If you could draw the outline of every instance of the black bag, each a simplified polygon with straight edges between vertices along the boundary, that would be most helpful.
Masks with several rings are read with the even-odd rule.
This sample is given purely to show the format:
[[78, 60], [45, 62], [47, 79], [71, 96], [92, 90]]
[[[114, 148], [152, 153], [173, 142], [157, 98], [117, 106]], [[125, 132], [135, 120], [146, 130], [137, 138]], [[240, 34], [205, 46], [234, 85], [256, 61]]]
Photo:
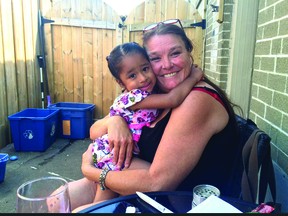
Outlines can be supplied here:
[[239, 131], [239, 135], [240, 147], [242, 148], [242, 152], [243, 172], [241, 182], [241, 198], [246, 201], [252, 202], [256, 204], [260, 204], [264, 202], [268, 186], [270, 190], [273, 201], [273, 203], [276, 203], [276, 185], [275, 178], [274, 169], [271, 157], [271, 150], [270, 143], [271, 139], [264, 131], [260, 130], [257, 126], [252, 120], [248, 119], [246, 120], [240, 116], [236, 115], [236, 120], [238, 125]]

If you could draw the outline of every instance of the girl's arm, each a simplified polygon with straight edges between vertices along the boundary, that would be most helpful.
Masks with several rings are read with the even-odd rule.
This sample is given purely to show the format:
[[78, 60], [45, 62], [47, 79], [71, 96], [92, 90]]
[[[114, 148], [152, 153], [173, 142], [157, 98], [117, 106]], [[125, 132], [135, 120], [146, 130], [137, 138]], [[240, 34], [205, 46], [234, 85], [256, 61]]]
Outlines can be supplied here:
[[141, 109], [159, 109], [170, 108], [174, 108], [180, 105], [184, 100], [189, 93], [197, 82], [198, 82], [203, 78], [203, 74], [202, 70], [198, 69], [194, 69], [190, 74], [185, 80], [169, 92], [168, 93], [158, 94], [152, 94], [147, 97], [143, 100], [130, 107], [130, 109], [134, 110]]

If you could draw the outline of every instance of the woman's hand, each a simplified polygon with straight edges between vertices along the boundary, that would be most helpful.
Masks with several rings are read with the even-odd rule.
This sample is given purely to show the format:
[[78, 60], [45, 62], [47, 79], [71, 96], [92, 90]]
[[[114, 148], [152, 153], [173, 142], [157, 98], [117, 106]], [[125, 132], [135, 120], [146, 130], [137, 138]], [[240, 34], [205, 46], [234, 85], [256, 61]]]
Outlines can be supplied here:
[[109, 145], [111, 150], [114, 149], [114, 161], [115, 165], [119, 168], [121, 168], [125, 160], [125, 168], [127, 168], [130, 166], [134, 144], [132, 137], [131, 131], [129, 129], [126, 122], [122, 117], [118, 116], [115, 116], [110, 118], [111, 123], [110, 121], [108, 128], [108, 133]]
[[126, 121], [120, 116], [106, 116], [105, 118], [98, 120], [91, 126], [90, 131], [90, 139], [93, 140], [105, 134], [108, 134], [109, 144], [110, 150], [114, 149], [114, 163], [120, 168], [123, 164], [125, 160], [125, 166], [127, 169], [130, 165], [132, 157], [132, 153], [134, 145], [131, 132], [128, 127]]

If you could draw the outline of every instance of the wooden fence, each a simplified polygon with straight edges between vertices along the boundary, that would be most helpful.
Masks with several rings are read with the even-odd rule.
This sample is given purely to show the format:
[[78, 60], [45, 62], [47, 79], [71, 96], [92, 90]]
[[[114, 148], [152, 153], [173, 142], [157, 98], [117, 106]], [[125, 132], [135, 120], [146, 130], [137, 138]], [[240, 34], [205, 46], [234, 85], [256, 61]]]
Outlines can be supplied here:
[[[129, 41], [135, 41], [141, 44], [142, 29], [145, 25], [167, 19], [178, 18], [183, 22], [186, 32], [194, 43], [194, 51], [193, 56], [197, 64], [201, 65], [203, 49], [202, 28], [191, 28], [190, 23], [202, 21], [193, 4], [183, 0], [147, 0], [133, 10], [128, 16], [124, 23], [112, 8], [100, 0], [0, 0], [1, 21], [0, 26], [0, 110], [0, 148], [11, 142], [7, 116], [29, 107], [36, 107], [41, 108], [41, 96], [40, 73], [37, 57], [40, 53], [40, 47], [38, 21], [39, 10], [44, 18], [55, 22], [44, 24], [45, 40], [45, 51], [49, 88], [52, 103], [65, 102], [92, 103], [96, 105], [95, 114], [96, 119], [101, 118], [108, 114], [109, 108], [116, 96], [120, 93], [120, 89], [112, 77], [107, 67], [106, 57], [112, 49], [118, 44]], [[124, 25], [121, 29], [119, 23]], [[45, 100], [45, 108], [48, 102]]]
[[2, 147], [11, 141], [9, 130], [9, 124], [7, 116], [27, 107], [39, 107], [41, 102], [40, 93], [39, 71], [37, 63], [36, 56], [39, 51], [39, 45], [37, 32], [38, 30], [38, 21], [37, 17], [39, 6], [39, 2], [34, 0], [0, 0], [0, 54], [0, 147]]

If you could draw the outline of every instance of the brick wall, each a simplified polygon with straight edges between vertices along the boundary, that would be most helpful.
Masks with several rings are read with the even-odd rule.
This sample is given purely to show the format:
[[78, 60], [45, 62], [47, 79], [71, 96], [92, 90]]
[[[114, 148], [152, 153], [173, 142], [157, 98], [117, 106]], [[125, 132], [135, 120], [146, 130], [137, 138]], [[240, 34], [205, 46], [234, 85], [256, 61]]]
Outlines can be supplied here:
[[[259, 128], [265, 131], [271, 138], [273, 160], [278, 164], [281, 169], [288, 174], [288, 0], [259, 0], [259, 5], [257, 31], [252, 80], [252, 85], [250, 103], [249, 118], [256, 122]], [[218, 0], [211, 0], [207, 2], [206, 19], [206, 38], [204, 68], [207, 76], [224, 90], [227, 90], [228, 71], [230, 56], [230, 45], [231, 27], [232, 19], [237, 17], [233, 16], [233, 11], [237, 4], [236, 0], [224, 0], [224, 22], [220, 24], [217, 20], [218, 13], [212, 12], [211, 4], [218, 5]]]
[[288, 174], [288, 0], [259, 0], [259, 8], [257, 34], [255, 50], [253, 77], [252, 78], [252, 93], [249, 117], [255, 121], [259, 127], [269, 134], [272, 139], [272, 156], [274, 161]]
[[233, 8], [232, 0], [226, 0], [224, 6], [223, 23], [217, 22], [218, 16], [218, 12], [213, 12], [211, 5], [218, 5], [218, 0], [213, 0], [208, 2], [206, 14], [206, 34], [205, 57], [205, 66], [204, 64], [205, 73], [210, 79], [224, 90], [226, 90], [228, 76], [227, 76], [230, 52], [229, 48], [231, 27], [232, 16], [232, 12]]

